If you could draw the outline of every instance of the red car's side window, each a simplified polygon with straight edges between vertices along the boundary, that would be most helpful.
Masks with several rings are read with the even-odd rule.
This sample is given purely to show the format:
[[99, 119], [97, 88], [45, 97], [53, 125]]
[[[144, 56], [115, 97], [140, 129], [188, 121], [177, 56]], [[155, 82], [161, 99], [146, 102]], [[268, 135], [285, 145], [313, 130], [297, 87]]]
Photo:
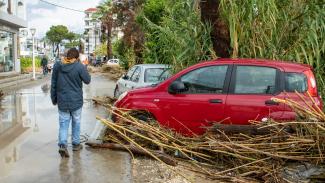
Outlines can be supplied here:
[[186, 87], [186, 90], [182, 93], [190, 93], [195, 94], [200, 93], [202, 94], [207, 93], [222, 93], [223, 91], [228, 65], [222, 65], [218, 66], [210, 66], [201, 68], [191, 71], [180, 78], [180, 81], [183, 82]]
[[276, 83], [277, 69], [269, 67], [253, 66], [237, 66], [235, 77], [234, 92], [236, 94], [271, 94], [275, 93], [276, 85]]
[[306, 92], [308, 88], [307, 79], [307, 77], [302, 73], [286, 73], [285, 76], [285, 91], [288, 92], [294, 92], [296, 91], [302, 93]]

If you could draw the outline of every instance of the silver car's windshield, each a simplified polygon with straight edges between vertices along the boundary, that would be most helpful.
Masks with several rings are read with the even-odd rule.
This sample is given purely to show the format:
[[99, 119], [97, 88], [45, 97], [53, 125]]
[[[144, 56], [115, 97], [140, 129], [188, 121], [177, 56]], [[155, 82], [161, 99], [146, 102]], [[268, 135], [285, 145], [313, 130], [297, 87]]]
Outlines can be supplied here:
[[167, 68], [149, 68], [145, 70], [144, 77], [144, 82], [147, 83], [156, 83], [160, 82], [159, 79], [161, 75], [164, 71], [166, 71]]

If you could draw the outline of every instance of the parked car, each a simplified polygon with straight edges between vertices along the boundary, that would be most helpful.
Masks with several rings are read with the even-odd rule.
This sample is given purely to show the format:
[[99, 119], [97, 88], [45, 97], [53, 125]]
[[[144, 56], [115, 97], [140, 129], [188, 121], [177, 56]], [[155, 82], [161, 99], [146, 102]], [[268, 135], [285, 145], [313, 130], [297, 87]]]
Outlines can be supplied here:
[[133, 89], [140, 88], [153, 85], [158, 83], [162, 81], [170, 76], [169, 67], [168, 65], [160, 64], [139, 64], [141, 65], [136, 65], [134, 66], [124, 75], [117, 81], [116, 86], [114, 92], [114, 97], [118, 97], [121, 94], [125, 92]]
[[[281, 103], [274, 102], [273, 98], [285, 99], [289, 98], [297, 101], [303, 105], [307, 104], [294, 92], [296, 91], [302, 94], [305, 101], [312, 105], [311, 99], [307, 95], [308, 91], [318, 107], [323, 109], [323, 103], [317, 90], [316, 81], [311, 67], [307, 65], [278, 61], [247, 59], [219, 59], [214, 61], [204, 62], [190, 67], [180, 72], [156, 86], [138, 89], [123, 93], [115, 103], [116, 108], [134, 109], [148, 112], [150, 116], [154, 117], [161, 125], [171, 128], [185, 135], [197, 134], [201, 134], [205, 132], [206, 127], [210, 126], [217, 122], [230, 125], [250, 125], [250, 120], [265, 121], [272, 119], [280, 121], [293, 120], [296, 118], [296, 113], [288, 106]], [[116, 116], [111, 117], [115, 120]]]
[[119, 59], [109, 59], [106, 64], [108, 65], [112, 65], [110, 66], [115, 65], [119, 65]]

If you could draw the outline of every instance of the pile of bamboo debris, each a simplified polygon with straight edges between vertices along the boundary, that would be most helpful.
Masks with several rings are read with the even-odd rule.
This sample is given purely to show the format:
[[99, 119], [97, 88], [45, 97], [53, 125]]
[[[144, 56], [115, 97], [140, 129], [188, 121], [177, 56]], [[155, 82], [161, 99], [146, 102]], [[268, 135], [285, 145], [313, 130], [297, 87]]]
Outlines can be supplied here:
[[319, 164], [324, 162], [325, 138], [325, 115], [319, 108], [311, 106], [307, 108], [291, 100], [283, 100], [273, 99], [279, 102], [285, 103], [295, 109], [298, 113], [309, 117], [312, 121], [308, 122], [304, 121], [300, 121], [281, 123], [271, 121], [261, 124], [253, 124], [258, 130], [268, 128], [268, 133], [258, 133], [254, 135], [250, 134], [238, 133], [229, 134], [221, 130], [216, 130], [217, 126], [210, 128], [204, 136], [184, 137], [160, 126], [154, 121], [146, 123], [133, 117], [130, 112], [120, 111], [117, 113], [113, 111], [121, 119], [117, 124], [105, 119], [97, 118], [107, 126], [107, 131], [104, 144], [87, 144], [96, 147], [104, 147], [121, 150], [127, 150], [133, 155], [133, 153], [147, 155], [159, 161], [173, 166], [177, 165], [177, 161], [186, 161], [192, 164], [189, 168], [209, 178], [229, 182], [283, 182], [284, 178], [280, 176], [282, 170], [285, 163], [295, 161]]
[[107, 73], [110, 78], [111, 79], [115, 81], [117, 81], [125, 72], [123, 68], [121, 68], [118, 64], [117, 66], [113, 65], [103, 65], [101, 68], [101, 72], [103, 73]]

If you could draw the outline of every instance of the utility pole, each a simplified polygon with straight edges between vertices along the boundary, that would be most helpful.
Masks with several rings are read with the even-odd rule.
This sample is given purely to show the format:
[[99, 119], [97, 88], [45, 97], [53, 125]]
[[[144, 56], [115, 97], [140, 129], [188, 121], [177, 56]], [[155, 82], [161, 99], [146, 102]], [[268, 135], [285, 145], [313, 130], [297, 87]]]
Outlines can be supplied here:
[[35, 73], [35, 55], [34, 51], [35, 53], [34, 48], [34, 38], [36, 31], [36, 29], [35, 28], [31, 28], [30, 30], [32, 35], [32, 62], [33, 76], [33, 80], [37, 79], [36, 78]]

